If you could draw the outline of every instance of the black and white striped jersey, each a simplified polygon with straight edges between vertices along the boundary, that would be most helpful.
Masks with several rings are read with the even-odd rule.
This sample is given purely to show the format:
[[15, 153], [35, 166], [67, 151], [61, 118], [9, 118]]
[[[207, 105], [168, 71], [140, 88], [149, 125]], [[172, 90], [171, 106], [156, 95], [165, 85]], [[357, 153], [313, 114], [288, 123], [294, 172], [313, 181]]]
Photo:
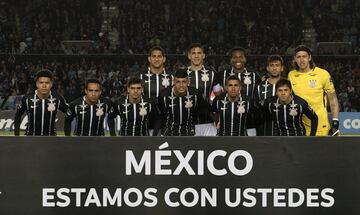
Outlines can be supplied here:
[[275, 124], [275, 132], [274, 132], [276, 136], [305, 136], [306, 134], [305, 128], [302, 121], [303, 113], [311, 120], [311, 136], [315, 135], [317, 130], [318, 118], [316, 114], [309, 106], [307, 102], [303, 99], [297, 96], [293, 95], [292, 101], [288, 104], [280, 104], [278, 97], [274, 96], [267, 99], [264, 104], [263, 109], [266, 113], [270, 115]]
[[202, 97], [201, 92], [192, 87], [188, 87], [188, 90], [185, 96], [175, 96], [173, 88], [165, 89], [160, 95], [158, 102], [160, 111], [162, 112], [164, 122], [163, 135], [168, 136], [191, 136], [195, 135], [195, 130], [194, 117], [199, 110], [208, 105]]
[[225, 90], [226, 83], [226, 79], [230, 76], [233, 75], [237, 75], [241, 82], [241, 95], [249, 97], [251, 99], [253, 99], [255, 95], [255, 92], [257, 84], [261, 81], [259, 76], [256, 72], [250, 71], [249, 71], [245, 68], [243, 72], [239, 73], [235, 72], [233, 68], [231, 68], [217, 74], [216, 83], [216, 84], [220, 84], [223, 88]]
[[213, 102], [212, 107], [212, 112], [216, 115], [217, 121], [219, 124], [218, 132], [218, 136], [247, 136], [248, 120], [248, 116], [253, 110], [252, 103], [248, 96], [240, 96], [239, 100], [232, 102], [228, 100], [227, 94], [223, 94], [223, 95], [216, 97]]
[[[210, 95], [213, 87], [215, 75], [214, 69], [209, 67], [201, 66], [203, 67], [199, 70], [195, 71], [188, 67], [187, 72], [188, 70], [188, 75], [190, 82], [189, 86], [194, 88], [198, 90], [202, 93], [203, 98], [206, 102], [210, 104]], [[203, 109], [205, 110], [200, 110], [195, 118], [195, 124], [201, 124], [214, 122], [209, 113], [211, 109]]]
[[[276, 95], [276, 89], [274, 84], [272, 84], [266, 79], [259, 84], [257, 85], [256, 94], [256, 102], [258, 102], [259, 107], [263, 106], [266, 99]], [[274, 136], [275, 125], [270, 116], [271, 115], [266, 114], [263, 118], [263, 123], [259, 124], [257, 127], [257, 136]]]
[[100, 98], [97, 103], [93, 105], [87, 104], [85, 100], [85, 96], [84, 96], [77, 99], [70, 103], [69, 110], [66, 115], [65, 126], [65, 135], [69, 136], [71, 133], [71, 123], [75, 117], [76, 122], [75, 124], [74, 135], [79, 136], [105, 136], [104, 129], [104, 121], [105, 117], [109, 112], [112, 107], [111, 100], [104, 98]]
[[155, 74], [151, 73], [150, 68], [145, 72], [140, 74], [140, 79], [144, 80], [143, 81], [144, 90], [144, 94], [147, 98], [152, 99], [157, 99], [162, 91], [165, 89], [171, 88], [172, 86], [173, 80], [173, 76], [165, 71], [165, 70], [160, 74]]
[[[154, 119], [159, 119], [160, 115], [157, 106], [150, 99], [142, 97], [140, 102], [134, 104], [130, 102], [128, 96], [122, 96], [119, 100], [114, 102], [114, 106], [113, 110], [111, 114], [109, 114], [109, 118], [114, 118], [119, 115], [120, 117], [120, 127], [119, 136], [149, 136], [149, 132], [148, 127], [149, 119], [153, 118]], [[115, 135], [115, 131], [111, 135]]]
[[19, 135], [20, 129], [20, 124], [21, 118], [26, 110], [28, 121], [25, 135], [42, 136], [56, 136], [56, 129], [55, 122], [57, 115], [57, 111], [59, 110], [66, 113], [68, 109], [68, 105], [65, 101], [63, 97], [51, 94], [47, 99], [40, 99], [35, 91], [34, 93], [26, 95], [22, 98], [21, 102], [17, 108], [14, 125], [15, 129], [15, 135]]

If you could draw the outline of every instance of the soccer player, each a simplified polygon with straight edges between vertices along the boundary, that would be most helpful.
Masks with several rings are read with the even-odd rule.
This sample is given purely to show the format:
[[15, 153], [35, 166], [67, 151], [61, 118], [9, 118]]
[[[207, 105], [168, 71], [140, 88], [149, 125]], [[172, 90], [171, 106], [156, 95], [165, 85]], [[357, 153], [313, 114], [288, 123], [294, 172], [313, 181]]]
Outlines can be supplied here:
[[[149, 50], [148, 59], [149, 66], [147, 70], [140, 74], [140, 79], [142, 79], [144, 88], [143, 92], [146, 97], [152, 100], [157, 104], [158, 98], [161, 92], [165, 89], [169, 89], [172, 87], [173, 77], [172, 75], [165, 71], [165, 61], [166, 63], [165, 51], [162, 47], [158, 46], [154, 46]], [[151, 135], [156, 136], [157, 134], [152, 126], [156, 123], [150, 119], [149, 127]]]
[[310, 136], [315, 136], [317, 128], [318, 118], [316, 114], [309, 106], [307, 102], [303, 99], [297, 96], [292, 94], [292, 89], [290, 81], [285, 79], [280, 79], [276, 85], [276, 96], [270, 97], [265, 101], [263, 108], [266, 113], [270, 115], [275, 124], [275, 130], [274, 132], [275, 136], [305, 136], [306, 132], [305, 128], [302, 122], [302, 118], [304, 114], [311, 120]]
[[[142, 80], [137, 77], [129, 77], [127, 84], [127, 95], [122, 97], [117, 101], [115, 102], [113, 111], [108, 118], [113, 119], [108, 122], [114, 122], [114, 118], [118, 115], [120, 116], [121, 124], [120, 122], [121, 127], [119, 132], [119, 136], [149, 136], [149, 132], [148, 128], [149, 118], [155, 118], [151, 120], [157, 124], [151, 127], [155, 127], [158, 131], [161, 125], [161, 120], [157, 106], [147, 98], [142, 95], [143, 91]], [[114, 126], [113, 124], [109, 124], [111, 136], [116, 136]]]
[[166, 63], [165, 51], [162, 47], [158, 46], [154, 46], [149, 50], [148, 61], [149, 65], [148, 70], [140, 74], [140, 78], [144, 81], [144, 95], [149, 98], [157, 98], [162, 90], [169, 88], [171, 88], [172, 84], [172, 75], [165, 71], [165, 61]]
[[53, 85], [53, 73], [49, 70], [44, 69], [39, 71], [36, 75], [35, 80], [36, 84], [36, 88], [35, 92], [24, 96], [21, 101], [18, 107], [15, 116], [14, 128], [14, 133], [17, 137], [20, 133], [20, 124], [21, 118], [25, 111], [27, 112], [28, 120], [26, 131], [25, 135], [32, 136], [56, 136], [56, 132], [55, 121], [57, 115], [57, 111], [59, 110], [66, 113], [68, 109], [68, 105], [62, 97], [54, 94], [50, 91]]
[[[318, 126], [316, 136], [339, 135], [339, 106], [337, 97], [332, 79], [329, 73], [325, 70], [315, 66], [310, 49], [304, 45], [300, 45], [295, 49], [294, 62], [294, 69], [288, 74], [288, 78], [291, 82], [294, 93], [304, 99], [314, 110], [318, 117]], [[311, 122], [308, 118], [304, 117], [303, 121], [308, 136], [310, 133]], [[332, 118], [332, 124], [330, 128], [327, 110], [327, 100], [329, 100]]]
[[[277, 55], [270, 55], [267, 60], [267, 67], [266, 67], [268, 74], [268, 78], [257, 85], [256, 96], [259, 103], [259, 107], [263, 105], [265, 100], [270, 97], [275, 96], [276, 92], [275, 87], [278, 80], [280, 79], [282, 74], [284, 70], [284, 62], [281, 56]], [[268, 115], [265, 115], [263, 119], [263, 123], [259, 124], [257, 128], [257, 135], [260, 136], [272, 136], [274, 135], [273, 130], [274, 132], [274, 124], [271, 118], [267, 118]]]
[[174, 80], [174, 87], [166, 89], [160, 94], [158, 103], [161, 112], [163, 116], [164, 124], [163, 122], [164, 127], [162, 132], [164, 136], [191, 136], [195, 135], [194, 117], [198, 111], [204, 109], [203, 106], [208, 105], [203, 98], [201, 92], [193, 88], [188, 86], [189, 82], [188, 74], [187, 73], [187, 69], [181, 69], [176, 72]]
[[241, 82], [237, 75], [232, 75], [227, 78], [226, 83], [226, 92], [222, 95], [215, 98], [212, 105], [212, 111], [215, 116], [215, 120], [218, 126], [218, 136], [248, 136], [247, 131], [248, 123], [247, 119], [249, 114], [253, 109], [252, 103], [249, 97], [241, 95]]
[[[204, 49], [202, 45], [198, 43], [192, 43], [188, 50], [187, 56], [190, 61], [190, 65], [187, 69], [188, 74], [190, 83], [189, 86], [193, 87], [201, 92], [204, 100], [210, 104], [211, 103], [210, 96], [211, 91], [213, 87], [215, 70], [212, 68], [204, 66], [204, 62], [205, 56]], [[213, 122], [213, 120], [209, 113], [210, 109], [199, 110], [199, 113], [196, 117], [195, 122], [195, 126], [196, 136], [216, 136], [216, 128]]]
[[[220, 85], [224, 89], [226, 89], [226, 81], [229, 76], [236, 75], [239, 79], [241, 83], [241, 95], [249, 98], [251, 103], [254, 108], [257, 108], [257, 103], [255, 99], [255, 94], [256, 86], [261, 82], [259, 75], [253, 71], [247, 70], [246, 66], [247, 58], [247, 52], [244, 48], [240, 47], [235, 47], [230, 50], [230, 57], [231, 69], [226, 69], [223, 71], [218, 73], [215, 83], [214, 92]], [[249, 136], [256, 136], [256, 128], [260, 120], [259, 115], [252, 115], [257, 111], [253, 111], [248, 117], [248, 132], [247, 132]], [[216, 94], [219, 95], [219, 93]]]
[[71, 102], [65, 120], [65, 135], [70, 137], [71, 133], [71, 124], [74, 118], [76, 119], [76, 124], [74, 132], [74, 135], [79, 136], [105, 136], [104, 127], [104, 120], [106, 115], [110, 110], [112, 106], [111, 101], [108, 99], [101, 97], [102, 91], [102, 87], [100, 81], [97, 79], [88, 79], [85, 84], [85, 95]]
[[225, 90], [226, 86], [226, 81], [229, 76], [236, 75], [239, 79], [241, 83], [241, 95], [249, 97], [253, 100], [254, 96], [256, 87], [260, 82], [260, 77], [256, 72], [252, 71], [248, 71], [245, 66], [247, 61], [247, 53], [245, 49], [241, 47], [235, 47], [230, 50], [230, 57], [231, 69], [226, 69], [223, 71], [218, 73], [215, 83], [221, 85]]

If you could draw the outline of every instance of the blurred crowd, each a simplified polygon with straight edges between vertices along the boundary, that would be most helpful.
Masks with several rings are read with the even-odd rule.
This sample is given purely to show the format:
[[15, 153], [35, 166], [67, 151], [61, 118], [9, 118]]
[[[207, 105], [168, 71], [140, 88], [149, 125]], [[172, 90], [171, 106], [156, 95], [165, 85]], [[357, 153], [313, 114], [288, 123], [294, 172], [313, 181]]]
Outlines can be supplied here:
[[[131, 54], [136, 53], [141, 54], [146, 53], [149, 48], [155, 45], [162, 45], [169, 53], [180, 54], [186, 50], [187, 45], [193, 42], [200, 42], [206, 47], [209, 55], [222, 55], [235, 44], [248, 48], [252, 54], [289, 54], [303, 39], [304, 20], [310, 17], [317, 35], [317, 42], [351, 42], [354, 53], [359, 53], [360, 1], [344, 0], [297, 1], [293, 0], [259, 0], [255, 1], [239, 0], [199, 0], [195, 3], [191, 0], [115, 0], [111, 1], [81, 0], [67, 0], [59, 1], [39, 0], [27, 1], [23, 0], [11, 1], [2, 0], [0, 4], [0, 52], [7, 53], [64, 53], [60, 42], [64, 40], [92, 40], [96, 43], [89, 48], [88, 53], [106, 53], [110, 52]], [[119, 36], [116, 48], [109, 50], [108, 32], [102, 32], [101, 25], [103, 21], [109, 18], [101, 12], [102, 8], [111, 4], [118, 8], [117, 13], [108, 20], [111, 25], [107, 30], [118, 32]], [[77, 49], [75, 53], [82, 51]]]

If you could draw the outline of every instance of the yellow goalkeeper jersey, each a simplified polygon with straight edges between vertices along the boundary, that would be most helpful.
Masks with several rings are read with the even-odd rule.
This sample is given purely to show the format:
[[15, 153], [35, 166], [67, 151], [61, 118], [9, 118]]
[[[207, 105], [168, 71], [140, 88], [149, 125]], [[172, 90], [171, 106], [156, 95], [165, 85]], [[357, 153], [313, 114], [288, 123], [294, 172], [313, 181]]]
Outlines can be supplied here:
[[[293, 92], [298, 96], [306, 100], [313, 110], [314, 110], [318, 117], [318, 127], [316, 135], [321, 136], [327, 135], [330, 128], [328, 117], [327, 108], [327, 102], [326, 93], [331, 93], [335, 92], [334, 84], [330, 75], [327, 71], [318, 67], [316, 67], [307, 73], [303, 73], [296, 70], [292, 70], [288, 75], [288, 79], [289, 79], [292, 85]], [[303, 118], [303, 122], [306, 129], [307, 135], [309, 135], [311, 126], [310, 125], [311, 121], [305, 116]]]

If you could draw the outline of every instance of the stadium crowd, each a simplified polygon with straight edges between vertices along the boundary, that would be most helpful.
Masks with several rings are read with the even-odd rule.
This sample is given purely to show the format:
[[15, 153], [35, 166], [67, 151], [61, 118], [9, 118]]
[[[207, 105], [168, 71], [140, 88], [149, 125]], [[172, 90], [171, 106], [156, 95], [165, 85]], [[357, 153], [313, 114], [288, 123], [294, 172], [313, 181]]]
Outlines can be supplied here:
[[[101, 32], [101, 23], [105, 18], [101, 12], [101, 8], [110, 2], [78, 0], [52, 1], [37, 0], [33, 1], [0, 2], [0, 28], [2, 33], [0, 37], [0, 53], [64, 53], [61, 47], [61, 40], [95, 40], [95, 45], [87, 52], [92, 53], [112, 52], [117, 53], [132, 53], [145, 54], [151, 46], [160, 45], [166, 49], [168, 53], [184, 53], [188, 44], [195, 42], [201, 42], [208, 49], [207, 54], [222, 55], [235, 44], [248, 48], [251, 54], [285, 54], [290, 55], [295, 46], [301, 42], [305, 16], [311, 18], [317, 35], [317, 42], [351, 42], [355, 53], [359, 53], [360, 3], [356, 1], [343, 0], [335, 1], [324, 0], [315, 2], [309, 1], [261, 0], [257, 1], [233, 0], [200, 0], [195, 4], [190, 0], [180, 0], [169, 1], [159, 0], [115, 1], [118, 8], [118, 14], [111, 19], [111, 31], [119, 32], [119, 39], [117, 48], [109, 51], [109, 42], [106, 38], [108, 32]], [[74, 50], [75, 53], [82, 50]]]

